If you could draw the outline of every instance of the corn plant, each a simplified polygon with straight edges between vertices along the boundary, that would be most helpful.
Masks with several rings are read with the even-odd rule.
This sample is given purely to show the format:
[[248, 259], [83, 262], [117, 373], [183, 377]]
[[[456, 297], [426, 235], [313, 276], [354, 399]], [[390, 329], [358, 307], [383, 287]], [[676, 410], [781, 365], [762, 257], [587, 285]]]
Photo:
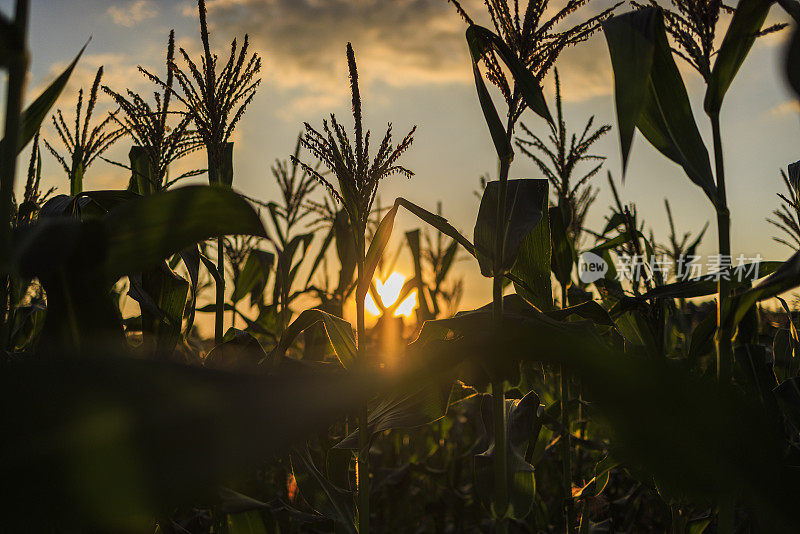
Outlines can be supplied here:
[[[416, 247], [411, 245], [414, 238], [407, 239], [411, 247], [416, 271], [418, 260], [420, 264], [420, 299], [426, 294], [430, 301], [430, 318], [436, 318], [441, 315], [443, 308], [447, 317], [455, 314], [463, 296], [464, 286], [463, 278], [453, 279], [453, 266], [461, 259], [458, 240], [450, 238], [448, 243], [444, 241], [447, 237], [444, 233], [437, 229], [432, 236], [430, 230], [422, 233], [424, 244], [416, 254]], [[442, 202], [437, 202], [437, 215], [442, 216]]]
[[[668, 257], [676, 265], [680, 265], [687, 259], [692, 259], [696, 254], [697, 248], [702, 240], [708, 227], [708, 221], [700, 231], [693, 235], [692, 232], [685, 232], [679, 237], [675, 227], [675, 223], [671, 207], [669, 202], [666, 198], [664, 202], [668, 218], [669, 227], [668, 244], [657, 248]], [[690, 273], [688, 269], [683, 272], [675, 272], [677, 279], [687, 279]]]
[[[302, 139], [302, 134], [298, 139], [295, 149], [289, 160], [276, 160], [271, 169], [272, 175], [280, 190], [281, 203], [270, 202], [266, 206], [273, 224], [276, 237], [274, 243], [277, 260], [276, 278], [273, 295], [273, 300], [280, 318], [280, 331], [284, 330], [291, 320], [290, 304], [304, 291], [292, 292], [292, 287], [303, 259], [313, 239], [313, 233], [308, 232], [296, 234], [296, 227], [312, 213], [306, 206], [308, 196], [312, 194], [319, 182], [299, 162]], [[301, 256], [299, 261], [295, 264], [295, 255], [299, 252]], [[313, 275], [318, 264], [313, 266], [309, 276]]]
[[779, 208], [773, 211], [773, 217], [766, 220], [781, 231], [783, 235], [772, 237], [777, 242], [783, 244], [794, 250], [800, 249], [800, 196], [798, 196], [798, 171], [800, 171], [797, 163], [789, 164], [788, 174], [781, 169], [781, 174], [786, 190], [785, 194], [777, 194], [781, 201]]
[[[333, 114], [323, 122], [323, 134], [305, 122], [305, 134], [302, 139], [302, 145], [326, 167], [337, 180], [338, 188], [315, 168], [294, 158], [307, 174], [323, 185], [336, 200], [342, 204], [347, 214], [356, 248], [357, 279], [358, 283], [356, 292], [358, 359], [360, 365], [367, 367], [369, 363], [364, 348], [366, 335], [364, 301], [375, 267], [368, 269], [366, 261], [366, 230], [370, 212], [381, 180], [397, 174], [410, 178], [414, 174], [397, 162], [412, 144], [416, 126], [395, 147], [392, 140], [392, 128], [390, 123], [372, 161], [369, 152], [370, 131], [363, 128], [362, 105], [355, 54], [349, 42], [347, 48], [347, 57], [352, 96], [354, 127], [352, 143], [346, 131]], [[368, 408], [365, 404], [359, 415], [358, 477], [359, 531], [368, 533], [370, 529], [369, 486], [370, 477], [368, 453], [369, 442], [368, 425]]]
[[99, 67], [90, 90], [86, 105], [85, 115], [81, 115], [84, 101], [84, 88], [79, 89], [76, 107], [74, 127], [72, 131], [66, 122], [60, 109], [51, 117], [54, 128], [66, 151], [66, 155], [62, 155], [44, 138], [45, 145], [64, 170], [67, 175], [70, 185], [70, 195], [75, 196], [83, 191], [83, 178], [90, 165], [118, 140], [127, 133], [122, 127], [114, 127], [115, 117], [119, 110], [111, 112], [99, 123], [89, 130], [93, 112], [97, 103], [98, 93], [103, 74], [103, 66]]
[[[122, 113], [123, 117], [114, 116], [114, 120], [135, 142], [144, 152], [146, 156], [144, 165], [137, 166], [133, 152], [131, 158], [132, 184], [140, 194], [165, 190], [182, 179], [199, 174], [202, 171], [188, 171], [174, 178], [169, 179], [169, 165], [201, 147], [196, 133], [190, 129], [192, 117], [189, 113], [171, 111], [170, 106], [174, 92], [174, 72], [173, 68], [175, 52], [174, 30], [170, 30], [166, 58], [167, 73], [164, 82], [139, 65], [139, 71], [158, 86], [163, 88], [163, 92], [154, 92], [155, 105], [151, 106], [142, 96], [129, 89], [123, 95], [104, 85], [103, 90], [112, 97]], [[178, 115], [179, 119], [176, 124], [170, 124], [173, 115]]]
[[32, 222], [44, 203], [48, 200], [55, 190], [55, 186], [42, 193], [40, 187], [42, 172], [42, 161], [39, 140], [40, 142], [39, 132], [37, 132], [33, 139], [31, 152], [27, 171], [25, 187], [23, 195], [22, 202], [17, 205], [14, 200], [17, 224], [23, 224]]
[[[414, 129], [395, 146], [390, 129], [370, 156], [354, 51], [346, 47], [355, 123], [352, 134], [333, 117], [317, 130], [308, 125], [292, 155], [273, 168], [280, 194], [262, 203], [222, 186], [171, 187], [164, 162], [194, 138], [193, 112], [172, 60], [172, 37], [167, 45], [168, 73], [152, 108], [127, 91], [117, 119], [135, 135], [129, 191], [89, 191], [49, 198], [40, 190], [41, 156], [35, 136], [70, 77], [78, 58], [24, 111], [21, 107], [27, 58], [27, 1], [18, 0], [13, 21], [0, 13], [0, 68], [9, 71], [5, 137], [0, 143], [0, 195], [4, 203], [0, 296], [4, 299], [0, 388], [0, 426], [12, 429], [0, 445], [0, 467], [9, 488], [3, 525], [8, 531], [191, 532], [569, 532], [796, 532], [800, 438], [800, 337], [787, 302], [776, 312], [757, 304], [800, 286], [800, 252], [784, 262], [759, 262], [761, 282], [730, 280], [723, 329], [711, 302], [683, 305], [684, 298], [721, 296], [714, 276], [663, 276], [653, 269], [620, 283], [611, 256], [690, 256], [705, 233], [683, 233], [668, 201], [666, 243], [657, 244], [640, 208], [626, 200], [608, 172], [612, 207], [600, 228], [573, 227], [551, 197], [582, 205], [575, 170], [587, 140], [601, 134], [590, 125], [571, 136], [563, 121], [558, 84], [549, 140], [528, 120], [525, 139], [513, 145], [534, 155], [544, 179], [508, 180], [514, 128], [526, 106], [549, 118], [537, 72], [551, 55], [526, 55], [536, 37], [555, 36], [564, 11], [542, 22], [547, 3], [487, 2], [497, 33], [471, 24], [467, 32], [477, 93], [501, 163], [500, 181], [483, 180], [472, 242], [444, 219], [441, 203], [431, 212], [402, 198], [382, 207], [378, 191], [388, 174], [411, 175], [399, 160], [412, 144]], [[695, 49], [673, 31], [673, 45], [713, 85], [732, 76], [759, 30], [766, 2], [742, 0], [719, 50], [712, 48], [720, 5], [676, 3], [681, 20], [648, 8], [606, 22], [622, 117], [631, 101], [624, 85], [641, 68], [647, 71], [634, 125], [713, 196], [718, 176], [707, 182], [667, 40], [669, 24], [697, 38]], [[378, 269], [392, 269], [399, 255], [386, 252], [400, 206], [428, 225], [407, 233], [398, 250], [410, 249], [415, 274], [402, 291], [418, 288], [421, 304], [414, 339], [389, 349], [402, 365], [389, 369], [380, 327], [366, 329], [363, 304]], [[234, 311], [234, 323], [214, 347], [189, 332], [195, 311], [218, 312], [217, 303], [197, 309], [201, 263], [215, 281], [233, 280], [233, 291], [224, 309]], [[459, 297], [453, 266], [463, 252], [493, 281], [493, 301], [473, 310], [440, 312]], [[609, 271], [593, 283], [573, 280], [578, 231], [595, 239], [588, 251], [606, 260]], [[517, 118], [502, 125], [481, 74], [482, 65], [503, 79]], [[789, 190], [772, 222], [792, 234], [796, 225], [796, 167], [784, 179]], [[730, 382], [717, 378], [718, 330], [735, 332]], [[13, 197], [16, 157], [33, 140], [24, 196], [18, 206]], [[787, 46], [786, 75], [800, 95], [800, 31]], [[141, 316], [123, 319], [118, 287], [125, 277], [140, 304]], [[296, 277], [308, 244], [316, 233], [324, 235], [304, 286]], [[232, 148], [227, 143], [216, 176], [232, 184]], [[357, 329], [342, 318], [345, 302], [355, 292]], [[206, 255], [211, 239], [226, 257], [224, 273]], [[296, 294], [318, 294], [321, 307], [299, 310]], [[338, 282], [327, 279], [333, 243], [340, 268]], [[325, 342], [320, 350], [296, 340], [311, 331]], [[800, 22], [800, 3], [780, 0], [791, 17]], [[241, 303], [248, 295], [259, 316], [252, 320]], [[347, 490], [355, 462], [356, 508]], [[318, 183], [327, 190], [322, 200], [308, 198]], [[167, 141], [175, 124], [184, 126], [178, 141]], [[270, 234], [254, 204], [267, 210]], [[556, 306], [551, 276], [562, 290]], [[201, 1], [201, 35], [208, 32]], [[181, 354], [185, 363], [158, 361]], [[173, 272], [183, 262], [186, 280]]]
[[[580, 242], [581, 232], [585, 218], [590, 207], [597, 198], [597, 190], [588, 182], [601, 170], [605, 157], [589, 153], [593, 144], [610, 130], [610, 125], [602, 125], [592, 131], [594, 117], [589, 118], [579, 138], [574, 132], [570, 137], [563, 115], [561, 87], [557, 69], [555, 69], [555, 92], [556, 114], [554, 123], [548, 123], [551, 132], [547, 139], [549, 145], [522, 123], [521, 126], [528, 138], [518, 137], [516, 144], [520, 151], [530, 158], [549, 181], [557, 197], [557, 205], [562, 206], [562, 214], [567, 222], [568, 236], [577, 246]], [[575, 170], [582, 162], [599, 162], [586, 172], [574, 177]]]
[[[343, 317], [343, 305], [355, 289], [354, 275], [356, 270], [355, 245], [347, 212], [343, 208], [338, 208], [336, 199], [329, 194], [321, 201], [309, 201], [306, 208], [315, 216], [309, 227], [314, 231], [323, 230], [326, 234], [308, 278], [306, 284], [320, 299], [322, 308], [336, 316]], [[329, 278], [327, 252], [331, 244], [334, 245], [339, 266], [338, 281], [334, 287]], [[319, 287], [311, 285], [312, 279], [321, 264], [322, 283]]]
[[[164, 89], [174, 95], [187, 109], [193, 120], [196, 132], [207, 152], [209, 183], [231, 186], [233, 178], [231, 137], [237, 125], [254, 96], [260, 81], [261, 59], [255, 52], [248, 57], [249, 41], [246, 34], [240, 49], [235, 39], [231, 45], [230, 56], [218, 72], [218, 57], [211, 53], [205, 0], [198, 0], [198, 8], [203, 55], [198, 62], [193, 61], [184, 48], [178, 49], [186, 65], [183, 69], [172, 63], [169, 73], [173, 73], [181, 92], [172, 91], [170, 83], [155, 78]], [[222, 341], [225, 293], [224, 272], [224, 246], [221, 240], [217, 242], [217, 270], [221, 274], [217, 282], [216, 296], [215, 341], [218, 345]]]
[[[718, 247], [720, 256], [730, 258], [730, 217], [727, 205], [720, 121], [721, 106], [725, 95], [756, 37], [781, 29], [782, 25], [762, 28], [770, 6], [760, 1], [749, 1], [738, 5], [719, 50], [714, 50], [714, 37], [723, 3], [675, 2], [676, 11], [670, 12], [657, 7], [640, 6], [638, 11], [612, 19], [604, 25], [615, 74], [617, 110], [624, 169], [627, 163], [633, 132], [636, 127], [664, 155], [682, 166], [688, 177], [703, 189], [717, 212]], [[708, 152], [698, 130], [689, 105], [687, 93], [672, 56], [672, 51], [667, 41], [667, 34], [672, 35], [679, 46], [679, 52], [702, 76], [707, 86], [704, 107], [712, 128], [715, 170], [711, 168]], [[720, 381], [729, 382], [733, 363], [732, 332], [724, 322], [731, 289], [726, 279], [719, 280], [717, 323], [717, 369]], [[633, 28], [645, 28], [645, 39], [634, 46], [629, 46]], [[652, 58], [638, 68], [633, 68], [631, 63], [645, 57]]]
[[[588, 2], [581, 0], [571, 0], [550, 19], [541, 20], [548, 5], [547, 0], [529, 1], [522, 13], [516, 0], [512, 6], [507, 0], [486, 0], [485, 3], [497, 33], [493, 34], [475, 24], [457, 0], [451, 0], [458, 12], [469, 25], [467, 36], [473, 63], [473, 71], [480, 102], [499, 158], [499, 174], [493, 247], [494, 265], [489, 273], [493, 275], [494, 315], [498, 330], [502, 328], [503, 304], [502, 294], [504, 271], [512, 266], [503, 264], [508, 251], [505, 243], [509, 230], [507, 222], [510, 218], [505, 212], [508, 192], [508, 174], [513, 154], [511, 144], [515, 124], [527, 106], [552, 124], [552, 119], [543, 97], [540, 85], [545, 75], [554, 65], [558, 56], [566, 47], [584, 41], [599, 28], [600, 22], [609, 16], [615, 6], [570, 28], [559, 31], [556, 27], [559, 21]], [[505, 531], [507, 527], [505, 515], [509, 505], [508, 489], [506, 484], [508, 469], [506, 454], [505, 404], [502, 382], [494, 380], [492, 384], [497, 454], [495, 458], [495, 512], [500, 530]], [[500, 120], [481, 77], [478, 64], [482, 60], [486, 66], [488, 79], [498, 87], [508, 107], [505, 128]], [[569, 441], [565, 439], [564, 485], [565, 515], [568, 529], [572, 529], [571, 480], [568, 456]], [[499, 63], [501, 58], [513, 76], [513, 84], [509, 82]], [[476, 246], [479, 245], [476, 226]]]

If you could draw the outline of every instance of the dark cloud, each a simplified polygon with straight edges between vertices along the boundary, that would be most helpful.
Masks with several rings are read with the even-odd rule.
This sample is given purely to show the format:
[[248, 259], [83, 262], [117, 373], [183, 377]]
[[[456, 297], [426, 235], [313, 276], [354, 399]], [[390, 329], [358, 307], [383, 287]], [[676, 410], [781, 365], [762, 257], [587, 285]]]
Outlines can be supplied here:
[[[454, 83], [467, 85], [472, 79], [464, 35], [465, 26], [449, 3], [444, 0], [217, 0], [208, 4], [212, 29], [228, 38], [246, 31], [263, 55], [265, 63], [265, 82], [278, 87], [297, 90], [295, 107], [324, 107], [340, 101], [346, 95], [344, 50], [346, 42], [351, 41], [356, 49], [360, 73], [367, 86], [376, 81], [396, 87]], [[598, 61], [597, 53], [606, 54], [596, 39], [585, 50], [567, 55], [561, 67], [567, 98], [578, 99], [608, 93], [610, 78], [607, 61]], [[481, 0], [461, 0], [470, 13], [484, 13]], [[187, 6], [185, 14], [195, 16], [195, 7]]]

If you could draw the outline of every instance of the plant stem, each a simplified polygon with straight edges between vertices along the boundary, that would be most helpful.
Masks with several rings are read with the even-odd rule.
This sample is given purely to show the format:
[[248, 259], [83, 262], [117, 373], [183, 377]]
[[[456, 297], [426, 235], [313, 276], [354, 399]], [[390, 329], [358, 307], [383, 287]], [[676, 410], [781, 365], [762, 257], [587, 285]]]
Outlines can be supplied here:
[[[5, 148], [0, 155], [0, 255], [0, 268], [6, 270], [11, 254], [10, 244], [11, 212], [11, 202], [16, 174], [17, 152], [20, 136], [22, 108], [28, 63], [27, 44], [28, 12], [29, 2], [25, 0], [17, 0], [12, 28], [13, 33], [10, 37], [10, 51], [4, 132], [5, 138]], [[4, 349], [8, 339], [7, 318], [10, 313], [9, 290], [10, 279], [4, 275], [0, 281], [0, 302], [2, 317], [2, 341]]]
[[[491, 382], [492, 392], [495, 449], [494, 462], [494, 471], [496, 532], [503, 534], [507, 532], [508, 525], [506, 520], [509, 504], [507, 443], [506, 425], [505, 394], [502, 376], [496, 376], [496, 371], [492, 370]], [[498, 191], [498, 200], [496, 212], [494, 262], [493, 269], [493, 314], [495, 333], [498, 337], [502, 336], [503, 318], [503, 284], [504, 280], [503, 265], [504, 250], [507, 227], [506, 201], [511, 157], [501, 157], [499, 162]], [[506, 130], [507, 139], [510, 145], [513, 136], [515, 105], [510, 105]]]
[[217, 260], [217, 267], [219, 278], [216, 284], [216, 298], [215, 321], [215, 345], [221, 344], [224, 334], [224, 313], [225, 291], [224, 268], [224, 249], [223, 238], [219, 237], [217, 240], [218, 255]]
[[[497, 519], [496, 531], [504, 534], [507, 530], [507, 523], [505, 518], [508, 508], [509, 501], [508, 488], [508, 470], [505, 402], [505, 398], [502, 377], [492, 376], [492, 391], [494, 434], [495, 448], [494, 463], [495, 511]], [[502, 336], [503, 314], [503, 277], [502, 270], [506, 225], [506, 215], [505, 211], [509, 166], [508, 162], [501, 161], [500, 166], [498, 200], [496, 219], [493, 289], [493, 314], [496, 336]]]
[[[719, 113], [712, 113], [710, 117], [712, 127], [717, 185], [717, 203], [715, 207], [717, 215], [718, 235], [718, 248], [721, 259], [729, 258], [731, 253], [730, 236], [730, 214], [727, 206], [722, 147], [719, 117]], [[718, 282], [717, 317], [716, 349], [717, 363], [717, 375], [719, 384], [727, 384], [731, 381], [733, 363], [732, 334], [723, 324], [723, 314], [727, 307], [730, 294], [730, 283], [724, 276], [720, 276]]]
[[[565, 368], [562, 363], [559, 367], [560, 383], [560, 396], [561, 400], [560, 411], [560, 416], [562, 428], [561, 433], [562, 479], [562, 488], [564, 495], [564, 513], [566, 525], [565, 531], [569, 533], [573, 531], [575, 522], [574, 511], [574, 506], [572, 496], [572, 471], [571, 467], [570, 426], [568, 407], [569, 393], [569, 383]], [[568, 291], [567, 284], [561, 284], [562, 302], [562, 309], [568, 307]]]
[[[224, 334], [224, 314], [225, 292], [224, 249], [223, 237], [217, 238], [217, 263], [218, 279], [216, 283], [215, 318], [215, 330], [214, 341], [215, 345], [221, 345]], [[210, 146], [206, 146], [207, 151], [209, 182], [212, 186], [216, 184], [221, 184], [223, 175], [222, 164], [213, 155], [214, 148]]]
[[[359, 445], [357, 461], [358, 529], [359, 534], [370, 534], [370, 490], [369, 451], [368, 408], [368, 403], [364, 402], [359, 415]], [[357, 360], [362, 368], [367, 367], [365, 347], [366, 341], [365, 316], [365, 295], [361, 295], [361, 291], [356, 291], [357, 329]], [[357, 277], [359, 284], [364, 276], [365, 260], [365, 236], [355, 236], [358, 249], [357, 272]]]
[[[712, 128], [717, 186], [717, 203], [715, 207], [717, 215], [718, 235], [718, 247], [721, 261], [726, 258], [730, 258], [731, 251], [730, 238], [730, 213], [727, 205], [720, 123], [718, 112], [709, 114]], [[733, 333], [725, 324], [723, 319], [729, 305], [730, 291], [730, 282], [720, 275], [718, 282], [717, 317], [717, 330], [715, 338], [718, 384], [724, 386], [731, 382], [733, 367], [733, 354], [732, 337]], [[734, 532], [735, 516], [735, 499], [725, 499], [719, 503], [718, 526], [718, 531], [724, 533], [730, 533]]]

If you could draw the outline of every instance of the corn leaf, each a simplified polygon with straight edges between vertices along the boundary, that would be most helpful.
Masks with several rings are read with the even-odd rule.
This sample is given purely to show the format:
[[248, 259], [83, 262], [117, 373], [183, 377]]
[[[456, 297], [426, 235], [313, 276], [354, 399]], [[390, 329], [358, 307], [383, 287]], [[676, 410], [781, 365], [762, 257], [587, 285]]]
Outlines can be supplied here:
[[[87, 42], [68, 66], [23, 112], [21, 119], [21, 129], [16, 149], [17, 153], [21, 152], [25, 147], [33, 138], [52, 107], [58, 99], [61, 93], [66, 86], [69, 79], [85, 49], [89, 42]], [[0, 152], [6, 150], [5, 145], [5, 139], [0, 140]]]
[[[488, 182], [484, 191], [474, 230], [474, 243], [482, 275], [488, 277], [509, 272], [515, 263], [524, 239], [531, 233], [542, 220], [548, 189], [546, 180], [524, 179], [526, 180], [508, 180], [505, 209], [502, 215], [501, 227], [497, 220], [497, 209], [500, 185], [498, 181]], [[500, 263], [501, 273], [495, 273], [495, 235], [504, 229], [505, 240], [503, 246], [503, 256]]]
[[487, 52], [494, 50], [510, 71], [515, 81], [515, 87], [519, 88], [527, 105], [536, 113], [549, 122], [554, 122], [548, 109], [540, 86], [529, 70], [525, 67], [503, 41], [500, 37], [483, 27], [473, 24], [466, 30], [466, 37], [472, 61], [473, 73], [480, 104], [499, 158], [501, 162], [508, 163], [513, 159], [513, 150], [507, 134], [498, 114], [479, 69], [478, 65], [480, 61]]
[[[423, 426], [444, 417], [450, 399], [451, 381], [441, 382], [430, 378], [417, 385], [394, 390], [381, 397], [368, 414], [368, 429], [371, 436], [387, 430], [398, 429], [408, 429]], [[358, 429], [335, 446], [339, 448], [357, 449], [359, 441]]]
[[636, 127], [651, 144], [665, 156], [682, 167], [692, 182], [701, 187], [711, 201], [716, 204], [716, 188], [708, 153], [695, 123], [686, 90], [672, 55], [667, 39], [661, 10], [657, 8], [646, 8], [608, 19], [602, 23], [611, 56], [615, 82], [615, 95], [624, 173], [626, 169], [634, 131]]
[[278, 344], [270, 354], [270, 359], [274, 362], [282, 357], [297, 337], [304, 331], [320, 322], [324, 325], [326, 333], [342, 366], [350, 369], [356, 361], [356, 342], [354, 332], [350, 323], [341, 318], [318, 309], [309, 309], [301, 313], [289, 326], [283, 334]]
[[230, 298], [232, 302], [237, 303], [249, 293], [253, 292], [258, 286], [262, 291], [266, 287], [275, 257], [273, 253], [257, 249], [253, 249], [248, 255], [245, 264], [234, 283], [234, 291]]
[[222, 343], [213, 348], [206, 357], [203, 364], [206, 368], [232, 372], [247, 372], [252, 373], [258, 371], [259, 365], [267, 356], [257, 339], [249, 333], [232, 327], [223, 336]]
[[740, 0], [735, 11], [722, 43], [719, 48], [708, 85], [704, 102], [704, 109], [710, 116], [719, 114], [725, 94], [745, 59], [763, 25], [773, 1], [769, 0]]
[[731, 299], [730, 307], [723, 312], [723, 321], [732, 329], [743, 319], [749, 308], [759, 301], [777, 296], [800, 285], [800, 251], [785, 262], [766, 278], [749, 290]]
[[275, 454], [281, 454], [353, 410], [374, 392], [378, 381], [371, 377], [293, 371], [287, 375], [258, 375], [227, 372], [132, 358], [105, 351], [92, 358], [85, 357], [45, 362], [34, 358], [19, 362], [0, 376], [0, 396], [5, 403], [30, 395], [24, 405], [2, 414], [2, 427], [16, 430], [4, 439], [0, 451], [5, 480], [19, 490], [5, 500], [21, 514], [4, 520], [4, 528], [14, 531], [88, 530], [110, 532], [152, 532], [152, 518], [204, 500], [238, 473], [261, 465]]
[[266, 237], [266, 232], [258, 215], [244, 198], [225, 187], [188, 186], [128, 202], [111, 211], [104, 221], [108, 245], [105, 271], [110, 280], [128, 273], [146, 270], [158, 262], [194, 243], [222, 235], [243, 234]]
[[[535, 487], [534, 467], [525, 460], [525, 451], [530, 440], [535, 442], [541, 429], [540, 398], [535, 392], [531, 391], [521, 399], [509, 400], [505, 401], [508, 468], [507, 472], [510, 504], [508, 515], [516, 519], [522, 519], [528, 515], [534, 502]], [[478, 496], [487, 508], [492, 509], [491, 504], [495, 487], [493, 466], [495, 453], [494, 424], [490, 395], [483, 395], [481, 401], [481, 414], [488, 439], [488, 448], [474, 457], [476, 489]]]
[[525, 237], [522, 243], [511, 273], [515, 278], [514, 287], [516, 292], [540, 310], [550, 310], [553, 306], [553, 299], [550, 274], [552, 258], [551, 253], [552, 243], [551, 230], [547, 208], [548, 197], [545, 193], [542, 197], [542, 206], [543, 220], [538, 224]]

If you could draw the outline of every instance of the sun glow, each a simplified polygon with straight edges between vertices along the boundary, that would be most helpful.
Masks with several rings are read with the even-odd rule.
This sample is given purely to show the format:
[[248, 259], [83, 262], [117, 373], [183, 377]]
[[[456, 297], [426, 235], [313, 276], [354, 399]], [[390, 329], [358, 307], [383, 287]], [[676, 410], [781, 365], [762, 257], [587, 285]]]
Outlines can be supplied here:
[[[384, 281], [375, 278], [375, 285], [376, 291], [384, 308], [388, 308], [394, 305], [399, 299], [406, 277], [399, 272], [394, 272]], [[396, 317], [411, 317], [417, 306], [417, 290], [412, 290], [396, 308], [394, 315]], [[365, 299], [365, 310], [375, 316], [381, 316], [381, 310], [376, 303], [369, 292]]]

